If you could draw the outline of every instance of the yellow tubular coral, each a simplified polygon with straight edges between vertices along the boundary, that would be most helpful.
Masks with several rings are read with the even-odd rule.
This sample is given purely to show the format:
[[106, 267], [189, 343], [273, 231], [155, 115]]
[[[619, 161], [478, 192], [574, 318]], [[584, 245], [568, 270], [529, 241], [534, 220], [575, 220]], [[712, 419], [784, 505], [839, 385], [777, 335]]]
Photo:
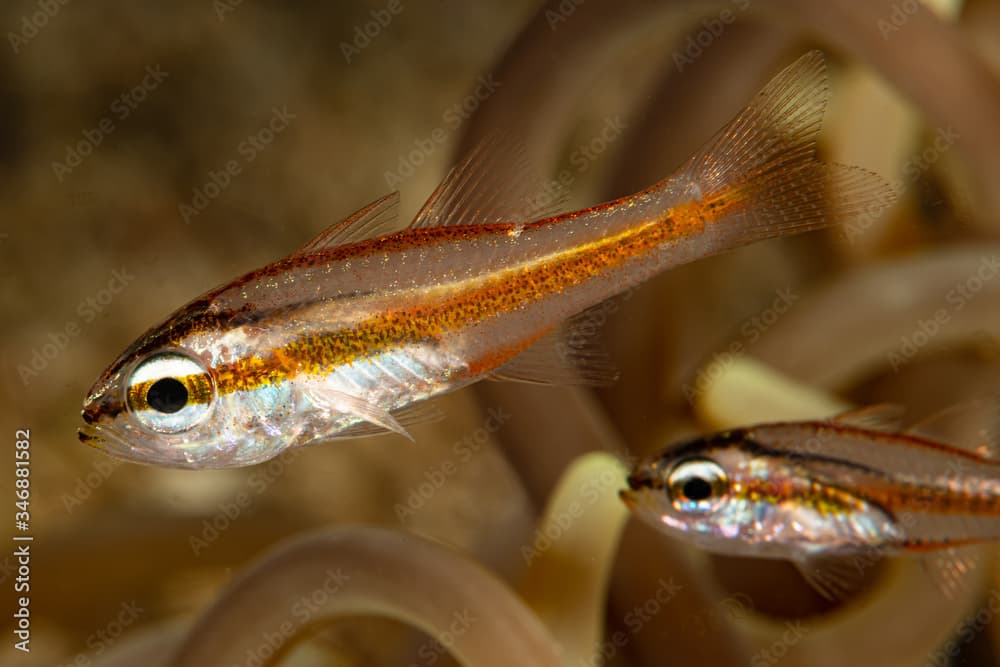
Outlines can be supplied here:
[[532, 545], [523, 551], [530, 566], [521, 585], [521, 592], [526, 601], [536, 612], [565, 652], [567, 664], [600, 665], [595, 653], [603, 637], [605, 603], [610, 572], [617, 554], [620, 535], [629, 514], [617, 496], [627, 473], [624, 463], [611, 454], [600, 452], [583, 455], [574, 461], [564, 474], [549, 500]]
[[[472, 560], [441, 545], [406, 533], [371, 527], [346, 526], [291, 541], [267, 554], [227, 588], [196, 624], [169, 665], [175, 667], [237, 664], [266, 644], [271, 647], [265, 664], [274, 664], [297, 641], [335, 618], [347, 615], [374, 615], [390, 617], [411, 624], [436, 638], [448, 635], [451, 653], [464, 664], [479, 667], [507, 667], [511, 665], [548, 667], [562, 663], [561, 651], [535, 616], [503, 583]], [[465, 620], [460, 631], [455, 629], [456, 615]], [[268, 638], [276, 636], [282, 640], [275, 647]], [[309, 614], [295, 612], [307, 607]]]

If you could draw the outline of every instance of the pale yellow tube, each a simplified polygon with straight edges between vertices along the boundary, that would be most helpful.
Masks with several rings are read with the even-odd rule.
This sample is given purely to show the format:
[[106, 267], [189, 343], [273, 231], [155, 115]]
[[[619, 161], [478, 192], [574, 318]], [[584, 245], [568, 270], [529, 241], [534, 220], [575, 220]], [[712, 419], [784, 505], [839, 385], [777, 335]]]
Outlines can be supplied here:
[[568, 665], [600, 665], [595, 652], [603, 639], [605, 607], [610, 573], [617, 553], [621, 532], [628, 517], [627, 509], [617, 496], [627, 474], [625, 464], [610, 453], [596, 452], [581, 456], [566, 470], [551, 497], [532, 544], [523, 551], [529, 566], [521, 587], [522, 595], [563, 648]]
[[351, 526], [311, 535], [288, 543], [269, 553], [238, 578], [202, 616], [169, 665], [176, 667], [240, 664], [255, 655], [261, 664], [275, 665], [280, 656], [305, 634], [344, 615], [375, 615], [394, 618], [419, 628], [442, 643], [462, 664], [474, 667], [508, 667], [512, 665], [547, 667], [562, 664], [562, 652], [532, 611], [496, 577], [471, 560], [442, 545], [406, 533], [371, 527]]

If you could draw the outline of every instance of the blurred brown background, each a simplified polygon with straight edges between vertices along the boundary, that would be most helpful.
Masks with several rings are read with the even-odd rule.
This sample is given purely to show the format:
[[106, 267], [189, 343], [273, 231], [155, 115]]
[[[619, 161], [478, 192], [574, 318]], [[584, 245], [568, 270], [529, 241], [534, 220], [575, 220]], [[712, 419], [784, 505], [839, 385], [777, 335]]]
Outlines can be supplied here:
[[[101, 638], [122, 618], [122, 634], [201, 609], [242, 564], [287, 535], [339, 523], [374, 523], [433, 536], [468, 552], [513, 582], [524, 568], [517, 549], [530, 540], [536, 518], [558, 473], [579, 451], [615, 443], [636, 455], [714, 424], [687, 399], [702, 367], [726, 350], [749, 351], [788, 376], [851, 402], [895, 400], [923, 413], [998, 387], [1000, 289], [988, 280], [941, 334], [899, 364], [891, 362], [955, 283], [997, 251], [1000, 168], [1000, 8], [996, 2], [718, 2], [432, 2], [90, 2], [7, 2], [0, 10], [6, 44], [0, 51], [0, 260], [6, 322], [0, 341], [6, 451], [19, 427], [32, 429], [33, 651], [28, 659], [3, 645], [3, 664], [92, 664], [116, 642]], [[490, 384], [443, 399], [444, 422], [416, 428], [417, 447], [388, 437], [318, 446], [272, 468], [187, 473], [116, 463], [78, 444], [75, 434], [83, 395], [102, 369], [140, 333], [197, 294], [295, 249], [320, 230], [393, 188], [401, 190], [404, 217], [414, 214], [459, 151], [494, 126], [514, 127], [561, 196], [581, 206], [638, 189], [669, 173], [779, 68], [814, 46], [829, 53], [835, 93], [820, 147], [826, 158], [875, 168], [903, 193], [892, 213], [850, 229], [765, 244], [676, 270], [617, 303], [609, 315], [608, 344], [624, 375], [617, 386], [596, 393]], [[762, 617], [796, 618], [829, 609], [782, 565], [714, 560], [700, 570], [716, 599], [743, 593]], [[394, 622], [357, 618], [337, 625], [324, 640], [325, 664], [408, 664], [425, 640]], [[623, 614], [661, 577], [670, 558], [696, 557], [636, 526], [628, 527], [608, 606], [609, 629], [622, 626]], [[683, 629], [700, 611], [687, 608], [642, 631], [614, 664], [685, 664], [708, 651], [712, 631]], [[498, 405], [513, 416], [438, 484], [431, 479]], [[958, 664], [994, 665], [991, 623], [962, 648]], [[783, 289], [796, 294], [795, 312], [774, 326], [755, 324]], [[824, 625], [840, 645], [880, 628]], [[230, 520], [225, 508], [241, 490], [253, 501]], [[944, 269], [933, 261], [953, 251], [968, 253]], [[7, 498], [13, 481], [13, 455], [0, 487]], [[5, 590], [12, 583], [8, 560], [0, 560]], [[580, 422], [590, 410], [599, 424]], [[240, 173], [221, 175], [231, 162]]]

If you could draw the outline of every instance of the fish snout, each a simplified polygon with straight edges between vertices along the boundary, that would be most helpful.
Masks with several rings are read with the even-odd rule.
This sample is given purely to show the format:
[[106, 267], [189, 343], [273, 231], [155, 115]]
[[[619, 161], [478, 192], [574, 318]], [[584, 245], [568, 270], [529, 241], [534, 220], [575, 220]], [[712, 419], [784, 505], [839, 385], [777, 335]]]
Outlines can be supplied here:
[[87, 401], [84, 405], [81, 411], [81, 415], [84, 422], [89, 425], [92, 425], [98, 422], [101, 412], [98, 402]]
[[627, 477], [627, 481], [629, 488], [633, 491], [638, 491], [655, 488], [660, 485], [658, 469], [646, 463], [636, 467]]
[[629, 474], [627, 478], [627, 482], [630, 489], [634, 491], [640, 490], [644, 485], [643, 479], [638, 472], [634, 472]]
[[119, 396], [114, 385], [103, 382], [99, 382], [91, 389], [84, 401], [81, 413], [82, 418], [85, 423], [92, 426], [102, 423], [110, 423], [121, 413], [125, 410], [123, 398]]

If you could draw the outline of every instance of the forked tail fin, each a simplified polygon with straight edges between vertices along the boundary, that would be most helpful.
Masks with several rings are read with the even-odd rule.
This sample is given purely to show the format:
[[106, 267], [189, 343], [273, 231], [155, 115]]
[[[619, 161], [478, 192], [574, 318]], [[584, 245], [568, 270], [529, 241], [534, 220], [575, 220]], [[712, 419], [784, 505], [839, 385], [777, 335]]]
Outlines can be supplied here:
[[829, 95], [823, 54], [812, 50], [773, 78], [731, 122], [708, 141], [701, 151], [688, 160], [670, 180], [690, 198], [689, 210], [680, 214], [697, 215], [724, 247], [732, 248], [763, 239], [802, 232], [834, 224], [875, 217], [895, 200], [895, 193], [883, 178], [864, 169], [820, 162], [816, 156], [816, 141]]

